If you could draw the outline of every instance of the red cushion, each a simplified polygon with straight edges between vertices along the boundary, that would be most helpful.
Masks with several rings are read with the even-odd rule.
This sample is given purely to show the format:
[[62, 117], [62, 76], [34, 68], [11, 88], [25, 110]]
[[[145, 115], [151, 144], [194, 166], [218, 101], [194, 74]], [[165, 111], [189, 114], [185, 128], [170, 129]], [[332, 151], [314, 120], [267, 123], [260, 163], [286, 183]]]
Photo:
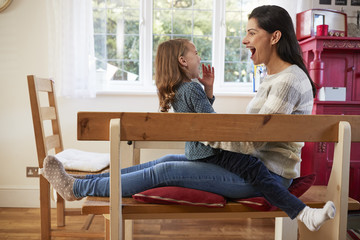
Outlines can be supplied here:
[[[204, 191], [180, 187], [170, 186], [168, 187], [162, 187], [150, 189], [134, 195], [132, 196], [135, 200], [147, 203], [172, 204], [190, 205], [212, 207], [225, 207], [226, 201], [224, 197], [220, 195]], [[290, 187], [289, 188], [289, 192], [298, 197], [302, 195], [314, 184], [316, 176], [315, 174], [312, 174], [294, 179]], [[265, 198], [261, 197], [253, 197], [255, 198], [239, 199], [231, 199], [234, 201], [258, 210], [263, 211], [268, 211], [278, 209], [269, 203]]]
[[314, 183], [316, 179], [316, 174], [314, 173], [312, 174], [311, 174], [297, 178], [294, 179], [291, 185], [288, 189], [290, 192], [291, 193], [297, 197], [299, 197], [303, 195]]
[[220, 195], [204, 191], [187, 188], [171, 186], [167, 187], [160, 187], [147, 190], [140, 193], [134, 194], [132, 197], [136, 200], [142, 202], [148, 203], [169, 204], [192, 205], [196, 206], [215, 207], [225, 207], [226, 201], [224, 197]]
[[[304, 176], [294, 179], [291, 185], [288, 189], [290, 193], [291, 193], [297, 197], [299, 197], [305, 193], [314, 183], [316, 178], [316, 174], [310, 174], [305, 176]], [[264, 211], [268, 211], [277, 209], [278, 208], [274, 206], [269, 203], [265, 198], [261, 197], [253, 197], [255, 198], [239, 199], [233, 199], [233, 201], [237, 202], [255, 209], [257, 210]]]

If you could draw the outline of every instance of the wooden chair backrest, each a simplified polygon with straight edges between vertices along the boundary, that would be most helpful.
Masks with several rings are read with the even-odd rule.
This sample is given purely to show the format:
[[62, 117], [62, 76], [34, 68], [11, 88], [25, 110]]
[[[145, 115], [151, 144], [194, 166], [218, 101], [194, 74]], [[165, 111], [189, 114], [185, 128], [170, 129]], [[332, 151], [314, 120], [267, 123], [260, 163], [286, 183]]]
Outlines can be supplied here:
[[[54, 149], [55, 153], [63, 151], [63, 144], [62, 140], [57, 107], [56, 99], [56, 95], [54, 86], [54, 82], [50, 79], [44, 78], [39, 78], [33, 75], [28, 75], [27, 77], [31, 107], [34, 129], [38, 159], [39, 167], [42, 168], [44, 158], [48, 155], [49, 151]], [[45, 130], [45, 121], [50, 121], [52, 132], [53, 133], [47, 134]], [[47, 96], [46, 101], [40, 93], [45, 93]]]

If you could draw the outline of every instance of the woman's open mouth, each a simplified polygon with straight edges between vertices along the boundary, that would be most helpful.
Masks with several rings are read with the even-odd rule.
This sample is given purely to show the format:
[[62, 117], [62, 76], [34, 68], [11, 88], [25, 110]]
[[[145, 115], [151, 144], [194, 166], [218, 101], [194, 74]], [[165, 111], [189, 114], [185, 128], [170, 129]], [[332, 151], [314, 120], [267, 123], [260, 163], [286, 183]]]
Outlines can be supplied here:
[[256, 49], [254, 48], [250, 48], [251, 53], [252, 53], [251, 57], [253, 57], [256, 51]]

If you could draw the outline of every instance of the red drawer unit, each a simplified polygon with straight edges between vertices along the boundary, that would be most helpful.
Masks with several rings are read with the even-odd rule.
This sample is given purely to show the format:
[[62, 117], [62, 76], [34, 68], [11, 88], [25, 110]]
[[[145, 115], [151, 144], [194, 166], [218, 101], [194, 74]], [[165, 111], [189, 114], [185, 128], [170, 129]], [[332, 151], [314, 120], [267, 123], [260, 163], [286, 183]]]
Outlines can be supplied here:
[[[345, 92], [344, 101], [320, 101], [319, 97], [314, 101], [313, 114], [334, 115], [360, 115], [360, 38], [338, 37], [318, 36], [314, 36], [301, 41], [300, 42], [305, 63], [313, 80], [317, 85], [318, 91], [323, 87], [336, 88], [346, 88]], [[315, 184], [320, 185], [326, 185], [330, 174], [333, 158], [333, 154], [334, 144], [326, 143], [307, 143], [302, 151], [302, 157], [301, 174], [303, 175], [314, 172], [318, 175]], [[360, 201], [360, 167], [360, 143], [352, 143], [350, 157], [350, 185], [349, 196]]]

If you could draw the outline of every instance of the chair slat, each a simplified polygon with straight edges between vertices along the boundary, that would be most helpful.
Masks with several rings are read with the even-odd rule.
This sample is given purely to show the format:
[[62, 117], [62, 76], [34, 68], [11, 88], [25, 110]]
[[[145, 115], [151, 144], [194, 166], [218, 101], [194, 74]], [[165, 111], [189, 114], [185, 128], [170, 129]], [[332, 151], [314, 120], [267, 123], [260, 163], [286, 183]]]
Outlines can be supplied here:
[[56, 111], [54, 107], [41, 107], [41, 116], [42, 120], [55, 120], [57, 118], [56, 115]]
[[47, 136], [45, 140], [46, 141], [47, 151], [49, 151], [51, 149], [59, 148], [60, 146], [60, 139], [59, 135], [50, 135], [52, 136]]
[[48, 79], [41, 78], [37, 78], [36, 81], [36, 85], [37, 91], [46, 92], [51, 92], [53, 91], [52, 84], [52, 80]]

